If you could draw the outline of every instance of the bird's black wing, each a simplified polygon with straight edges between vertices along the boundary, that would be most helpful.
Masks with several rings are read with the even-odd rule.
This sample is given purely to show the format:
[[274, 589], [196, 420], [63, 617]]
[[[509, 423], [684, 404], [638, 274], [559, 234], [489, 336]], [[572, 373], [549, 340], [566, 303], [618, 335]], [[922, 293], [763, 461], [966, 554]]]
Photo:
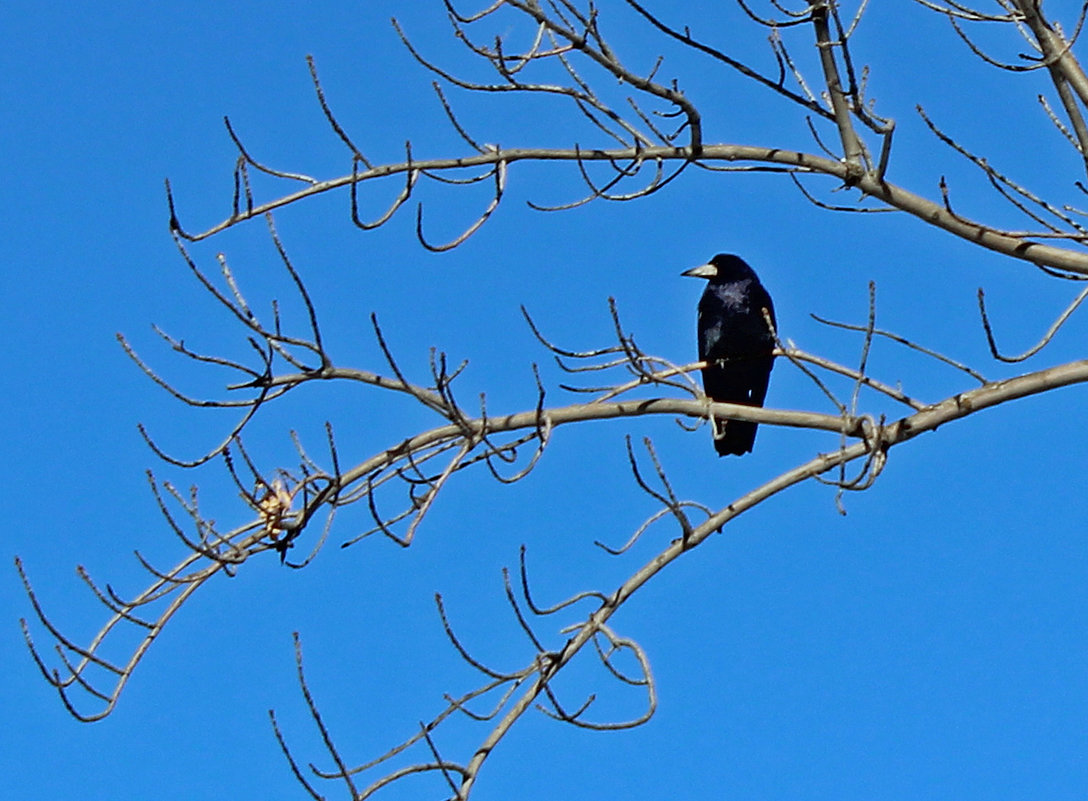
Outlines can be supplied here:
[[[752, 369], [750, 373], [750, 405], [762, 407], [765, 399], [774, 362], [773, 352], [777, 330], [777, 323], [772, 300], [762, 284], [756, 283], [750, 294], [752, 313], [757, 316], [760, 330], [758, 341], [753, 349]], [[767, 317], [769, 317], [773, 331], [767, 327]]]

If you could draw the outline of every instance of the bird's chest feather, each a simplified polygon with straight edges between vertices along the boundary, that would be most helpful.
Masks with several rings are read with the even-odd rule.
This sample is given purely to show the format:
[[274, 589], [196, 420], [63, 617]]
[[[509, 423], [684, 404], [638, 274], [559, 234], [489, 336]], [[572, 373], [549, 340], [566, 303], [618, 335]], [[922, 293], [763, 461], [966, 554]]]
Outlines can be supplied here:
[[746, 280], [724, 284], [710, 284], [700, 301], [698, 311], [698, 333], [701, 358], [720, 358], [730, 356], [749, 355], [766, 349], [772, 342], [762, 308], [757, 308], [752, 298], [751, 281]]
[[749, 305], [751, 280], [746, 280], [708, 287], [707, 295], [714, 305], [726, 311], [737, 313], [748, 311]]

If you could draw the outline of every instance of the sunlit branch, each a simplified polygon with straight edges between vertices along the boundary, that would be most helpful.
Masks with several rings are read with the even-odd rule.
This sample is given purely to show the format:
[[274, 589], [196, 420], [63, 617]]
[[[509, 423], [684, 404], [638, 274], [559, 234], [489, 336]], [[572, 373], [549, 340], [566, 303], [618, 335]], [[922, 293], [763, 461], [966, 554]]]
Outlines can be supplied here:
[[[226, 220], [198, 234], [183, 235], [191, 242], [205, 239], [235, 225], [242, 220], [298, 202], [308, 197], [377, 178], [406, 172], [410, 169], [438, 172], [493, 165], [503, 162], [509, 166], [521, 161], [622, 162], [638, 158], [687, 161], [693, 157], [688, 148], [655, 147], [651, 148], [594, 151], [551, 149], [502, 149], [461, 158], [421, 160], [412, 163], [386, 164], [360, 173], [326, 181], [309, 188], [254, 207], [253, 212], [241, 218]], [[1088, 254], [1032, 241], [949, 212], [944, 206], [870, 174], [864, 174], [853, 184], [864, 194], [986, 248], [1015, 258], [1088, 276]], [[722, 144], [702, 146], [702, 163], [751, 161], [796, 167], [846, 181], [849, 175], [845, 165], [827, 158], [781, 148]]]

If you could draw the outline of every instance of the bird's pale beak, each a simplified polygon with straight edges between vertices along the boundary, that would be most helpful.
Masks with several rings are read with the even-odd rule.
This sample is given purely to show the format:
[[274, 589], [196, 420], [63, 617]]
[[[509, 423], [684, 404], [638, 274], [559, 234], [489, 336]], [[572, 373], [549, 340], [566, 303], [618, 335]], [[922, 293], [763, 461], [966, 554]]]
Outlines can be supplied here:
[[680, 274], [683, 276], [710, 279], [716, 277], [718, 273], [716, 265], [708, 263], [690, 269]]

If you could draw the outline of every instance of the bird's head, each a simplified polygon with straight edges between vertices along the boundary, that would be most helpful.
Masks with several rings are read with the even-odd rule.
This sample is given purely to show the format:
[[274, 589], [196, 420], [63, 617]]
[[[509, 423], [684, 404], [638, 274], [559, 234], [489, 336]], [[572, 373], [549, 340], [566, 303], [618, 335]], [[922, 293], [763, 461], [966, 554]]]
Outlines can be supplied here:
[[751, 267], [741, 258], [732, 254], [718, 254], [708, 263], [692, 268], [682, 273], [683, 276], [702, 278], [716, 282], [730, 282], [756, 278], [755, 274]]

